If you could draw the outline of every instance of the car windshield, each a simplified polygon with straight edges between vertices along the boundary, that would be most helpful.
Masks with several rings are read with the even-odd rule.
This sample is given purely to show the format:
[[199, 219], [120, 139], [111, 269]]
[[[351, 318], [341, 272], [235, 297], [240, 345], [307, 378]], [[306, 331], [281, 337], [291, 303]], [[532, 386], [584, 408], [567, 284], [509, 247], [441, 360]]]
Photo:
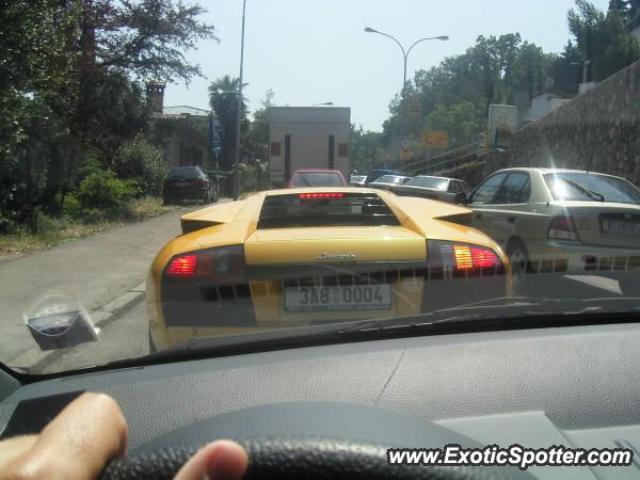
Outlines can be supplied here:
[[446, 191], [448, 187], [448, 179], [441, 178], [435, 177], [419, 176], [409, 180], [406, 184], [408, 186], [422, 187], [425, 188], [442, 191]]
[[309, 172], [307, 173], [299, 173], [294, 176], [291, 182], [291, 187], [311, 187], [334, 186], [343, 186], [344, 182], [338, 173], [325, 172]]
[[375, 336], [423, 335], [426, 324], [448, 331], [521, 328], [541, 309], [576, 323], [589, 322], [590, 313], [640, 309], [640, 218], [640, 4], [636, 0], [318, 1], [268, 0], [15, 0], [0, 2], [0, 366], [33, 375], [61, 374], [85, 368], [124, 365], [260, 349], [285, 348], [279, 339], [288, 337], [294, 347]]
[[406, 183], [409, 179], [409, 177], [405, 177], [392, 175], [385, 175], [375, 180], [376, 183], [398, 184], [402, 184]]
[[602, 201], [633, 204], [640, 205], [640, 190], [625, 180], [620, 178], [583, 172], [564, 172], [544, 175], [546, 182], [555, 200]]

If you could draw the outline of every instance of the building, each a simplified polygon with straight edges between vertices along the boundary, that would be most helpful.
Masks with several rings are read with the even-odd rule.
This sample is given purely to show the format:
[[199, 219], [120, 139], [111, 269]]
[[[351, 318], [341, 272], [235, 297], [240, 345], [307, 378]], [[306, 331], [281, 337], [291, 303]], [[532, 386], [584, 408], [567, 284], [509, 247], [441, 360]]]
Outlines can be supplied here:
[[350, 108], [346, 107], [271, 107], [269, 111], [270, 135], [270, 159], [269, 168], [273, 186], [285, 186], [295, 170], [306, 168], [326, 168], [340, 170], [347, 179], [350, 168]]
[[198, 165], [208, 170], [217, 168], [216, 161], [212, 148], [213, 142], [213, 136], [210, 132], [210, 122], [213, 122], [213, 131], [216, 131], [217, 123], [215, 118], [210, 111], [188, 106], [164, 106], [164, 95], [165, 83], [150, 81], [147, 85], [147, 97], [153, 109], [154, 127], [151, 137], [153, 142], [163, 149], [168, 166], [193, 165]]

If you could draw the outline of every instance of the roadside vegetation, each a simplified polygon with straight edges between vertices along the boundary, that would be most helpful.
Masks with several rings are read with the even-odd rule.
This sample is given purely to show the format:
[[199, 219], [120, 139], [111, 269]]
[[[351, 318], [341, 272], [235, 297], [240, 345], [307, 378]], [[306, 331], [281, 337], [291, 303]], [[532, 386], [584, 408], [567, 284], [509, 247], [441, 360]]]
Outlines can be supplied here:
[[109, 230], [129, 223], [142, 221], [173, 211], [176, 207], [163, 206], [161, 200], [155, 197], [148, 197], [134, 200], [119, 210], [104, 211], [97, 217], [93, 216], [81, 218], [65, 215], [53, 217], [41, 213], [36, 218], [37, 225], [35, 229], [27, 228], [15, 228], [13, 232], [0, 235], [0, 262], [8, 260], [56, 246], [67, 241], [82, 238]]
[[0, 256], [28, 252], [129, 222], [164, 213], [159, 200], [166, 170], [162, 150], [147, 140], [154, 121], [144, 91], [144, 80], [187, 81], [201, 74], [198, 66], [189, 63], [183, 55], [202, 39], [215, 38], [213, 26], [198, 21], [203, 8], [169, 0], [126, 2], [114, 0], [17, 0], [0, 4], [0, 24], [12, 27], [0, 36], [0, 200]]
[[[533, 96], [546, 91], [561, 96], [575, 96], [585, 73], [587, 81], [599, 82], [640, 59], [640, 42], [631, 33], [640, 23], [640, 0], [611, 0], [605, 13], [586, 0], [576, 0], [575, 6], [567, 12], [567, 28], [571, 38], [560, 53], [546, 52], [539, 46], [522, 38], [518, 32], [496, 36], [479, 36], [475, 44], [459, 55], [446, 58], [438, 65], [427, 70], [418, 70], [413, 79], [407, 82], [404, 99], [398, 94], [390, 103], [390, 116], [384, 123], [382, 132], [371, 132], [355, 125], [352, 130], [351, 158], [354, 167], [362, 172], [384, 165], [401, 168], [404, 163], [436, 155], [443, 150], [433, 149], [430, 153], [421, 140], [425, 131], [446, 132], [449, 141], [446, 150], [485, 141], [489, 104], [508, 104], [526, 108]], [[397, 154], [401, 137], [407, 138], [410, 144], [408, 154], [411, 158], [400, 159]]]

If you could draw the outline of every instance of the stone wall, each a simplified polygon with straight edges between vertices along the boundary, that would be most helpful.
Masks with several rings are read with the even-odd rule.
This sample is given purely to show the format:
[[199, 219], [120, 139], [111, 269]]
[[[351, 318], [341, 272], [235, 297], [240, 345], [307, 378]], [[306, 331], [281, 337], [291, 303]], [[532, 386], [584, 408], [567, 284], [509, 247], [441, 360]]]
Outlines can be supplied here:
[[640, 186], [640, 62], [636, 62], [597, 85], [593, 90], [581, 95], [535, 122], [517, 130], [512, 137], [511, 148], [501, 152], [494, 152], [477, 157], [472, 164], [456, 166], [440, 173], [463, 178], [474, 186], [480, 179], [498, 169], [517, 166], [556, 167], [583, 169], [622, 176]]

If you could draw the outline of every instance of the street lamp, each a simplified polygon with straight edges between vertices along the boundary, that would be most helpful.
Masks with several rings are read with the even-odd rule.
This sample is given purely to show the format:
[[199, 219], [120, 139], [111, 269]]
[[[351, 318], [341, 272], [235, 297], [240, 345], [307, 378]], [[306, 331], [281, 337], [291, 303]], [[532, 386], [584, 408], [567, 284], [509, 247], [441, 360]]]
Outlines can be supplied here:
[[[391, 39], [400, 47], [403, 57], [403, 80], [401, 92], [401, 112], [404, 108], [405, 102], [407, 75], [407, 67], [408, 57], [414, 47], [419, 43], [430, 40], [435, 40], [446, 41], [450, 38], [446, 35], [420, 38], [410, 45], [407, 49], [393, 36], [370, 27], [365, 27], [364, 30], [367, 33], [375, 33]], [[405, 132], [404, 122], [401, 122], [400, 132], [403, 145], [405, 142], [404, 136], [405, 138], [404, 130]]]
[[243, 0], [242, 13], [241, 43], [240, 60], [239, 80], [238, 91], [236, 130], [236, 139], [234, 165], [234, 176], [233, 195], [235, 200], [237, 200], [239, 196], [239, 189], [240, 185], [239, 178], [239, 166], [240, 154], [241, 124], [243, 101], [242, 91], [243, 87], [243, 70], [244, 48], [245, 24], [246, 0]]
[[401, 93], [403, 100], [404, 100], [405, 89], [407, 80], [407, 65], [408, 57], [413, 48], [418, 44], [424, 41], [431, 40], [435, 40], [446, 41], [450, 38], [446, 35], [431, 37], [427, 37], [421, 38], [417, 40], [406, 49], [396, 38], [391, 35], [377, 30], [370, 27], [365, 27], [364, 31], [367, 33], [375, 33], [389, 38], [395, 42], [400, 48], [402, 52], [403, 56], [403, 81]]
[[310, 105], [313, 107], [320, 106], [332, 106], [333, 104], [333, 102], [324, 102], [322, 103], [318, 103]]

